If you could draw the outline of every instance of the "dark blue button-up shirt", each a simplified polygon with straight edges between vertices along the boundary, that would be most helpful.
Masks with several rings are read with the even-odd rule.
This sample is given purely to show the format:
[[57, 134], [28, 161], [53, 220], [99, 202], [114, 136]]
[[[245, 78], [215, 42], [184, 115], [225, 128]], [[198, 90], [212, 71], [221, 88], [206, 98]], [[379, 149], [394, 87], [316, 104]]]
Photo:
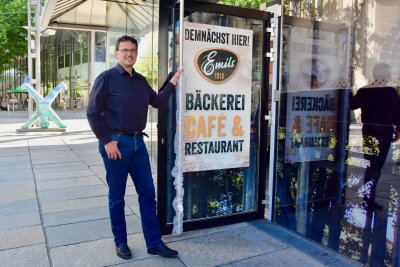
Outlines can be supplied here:
[[96, 79], [90, 94], [87, 112], [87, 117], [91, 128], [99, 140], [104, 144], [112, 141], [110, 132], [115, 131], [136, 132], [145, 130], [147, 119], [148, 105], [158, 108], [165, 102], [174, 90], [175, 86], [172, 83], [168, 82], [162, 91], [158, 94], [153, 90], [144, 77], [133, 70], [132, 77], [121, 65], [117, 64], [115, 67], [101, 73]]

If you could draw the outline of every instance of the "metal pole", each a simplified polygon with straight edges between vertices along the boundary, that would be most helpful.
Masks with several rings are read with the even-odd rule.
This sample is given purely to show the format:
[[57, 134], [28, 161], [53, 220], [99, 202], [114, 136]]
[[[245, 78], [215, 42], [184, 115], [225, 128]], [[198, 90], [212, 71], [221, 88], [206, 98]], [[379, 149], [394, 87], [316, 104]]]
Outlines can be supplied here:
[[271, 120], [271, 126], [270, 153], [268, 190], [268, 200], [269, 206], [267, 210], [267, 219], [271, 221], [273, 217], [274, 201], [273, 203], [274, 196], [274, 192], [273, 188], [274, 184], [273, 177], [275, 177], [275, 167], [277, 160], [275, 156], [275, 143], [277, 139], [276, 136], [277, 134], [276, 127], [278, 115], [279, 115], [277, 110], [278, 106], [278, 99], [280, 92], [280, 82], [277, 75], [280, 71], [279, 63], [281, 62], [281, 58], [277, 58], [282, 56], [280, 52], [281, 24], [279, 19], [280, 18], [276, 17], [270, 20], [275, 24], [274, 30], [275, 36], [273, 43], [274, 55], [273, 69], [272, 84], [272, 93]]
[[[32, 1], [28, 0], [28, 19], [27, 23], [28, 29], [27, 27], [28, 33], [28, 75], [31, 79], [32, 77], [32, 50], [31, 43], [32, 39], [31, 32], [31, 25], [32, 27], [31, 20], [31, 2]], [[33, 112], [32, 98], [30, 94], [28, 94], [28, 111], [29, 117], [31, 117]]]
[[40, 13], [41, 5], [39, 0], [36, 0], [35, 24], [35, 47], [36, 57], [35, 64], [36, 62], [35, 72], [35, 76], [36, 84], [35, 88], [38, 93], [41, 94], [41, 53], [40, 38], [41, 34], [40, 25]]
[[[179, 88], [177, 94], [177, 115], [177, 126], [176, 135], [178, 135], [178, 141], [176, 155], [176, 162], [177, 172], [174, 183], [176, 192], [176, 196], [173, 202], [173, 206], [175, 210], [175, 216], [173, 220], [173, 228], [172, 235], [178, 235], [182, 234], [183, 230], [183, 196], [184, 192], [183, 185], [182, 160], [182, 120], [183, 115], [182, 102], [182, 76], [180, 76], [179, 83]], [[182, 69], [183, 67], [183, 52], [184, 30], [184, 0], [180, 0], [180, 4], [179, 21], [180, 25], [179, 42], [179, 68]]]
[[[41, 33], [39, 21], [40, 21], [40, 0], [28, 0], [28, 53], [28, 75], [31, 81], [25, 81], [32, 83], [39, 94], [41, 94], [41, 79], [40, 75], [41, 71], [40, 66], [40, 37]], [[28, 103], [28, 109], [29, 117], [31, 117], [33, 112], [33, 105], [32, 98], [29, 94]], [[33, 60], [35, 57], [35, 79], [33, 79]], [[34, 20], [33, 19], [34, 25], [32, 25], [32, 10], [34, 6], [35, 13]], [[34, 36], [34, 39], [31, 38]]]
[[[182, 153], [182, 103], [182, 85], [182, 76], [180, 76], [179, 83], [179, 87], [178, 94], [179, 104], [178, 106], [180, 114], [179, 119], [179, 124], [181, 127], [179, 127], [178, 131], [179, 135], [178, 154], [179, 163], [178, 172], [181, 177], [182, 175], [182, 167], [181, 165]], [[180, 26], [180, 31], [179, 36], [180, 34], [179, 45], [179, 68], [183, 69], [183, 55], [184, 25], [184, 0], [180, 0], [180, 10], [179, 14]]]

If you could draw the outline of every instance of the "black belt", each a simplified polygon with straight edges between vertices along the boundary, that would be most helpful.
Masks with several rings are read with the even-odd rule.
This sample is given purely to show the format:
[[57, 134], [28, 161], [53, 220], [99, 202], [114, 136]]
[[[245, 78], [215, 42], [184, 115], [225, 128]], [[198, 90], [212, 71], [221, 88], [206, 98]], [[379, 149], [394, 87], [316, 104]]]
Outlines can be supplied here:
[[109, 130], [109, 133], [112, 134], [124, 135], [132, 137], [143, 136], [145, 136], [149, 138], [149, 137], [145, 132], [139, 131], [134, 132], [122, 131], [113, 130]]

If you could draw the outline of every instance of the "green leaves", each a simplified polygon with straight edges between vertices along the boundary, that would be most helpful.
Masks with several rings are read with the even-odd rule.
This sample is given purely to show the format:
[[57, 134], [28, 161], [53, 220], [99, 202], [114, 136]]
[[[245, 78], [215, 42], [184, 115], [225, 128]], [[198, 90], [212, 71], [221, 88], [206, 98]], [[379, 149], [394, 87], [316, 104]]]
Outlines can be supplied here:
[[1, 0], [0, 3], [0, 71], [8, 68], [17, 57], [23, 56], [27, 54], [27, 31], [21, 26], [27, 25], [27, 0]]
[[238, 6], [239, 7], [250, 8], [259, 9], [260, 4], [265, 2], [265, 0], [221, 0], [220, 3], [226, 5]]

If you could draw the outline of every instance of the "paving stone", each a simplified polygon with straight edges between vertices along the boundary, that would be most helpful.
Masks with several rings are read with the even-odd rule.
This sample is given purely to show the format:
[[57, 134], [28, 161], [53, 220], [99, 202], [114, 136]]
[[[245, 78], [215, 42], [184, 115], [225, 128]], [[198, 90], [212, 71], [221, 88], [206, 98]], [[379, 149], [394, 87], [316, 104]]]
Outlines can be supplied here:
[[101, 156], [98, 150], [98, 144], [96, 143], [95, 145], [87, 146], [81, 144], [79, 145], [73, 145], [69, 144], [69, 146], [74, 153], [78, 154], [80, 158], [95, 157], [101, 159]]
[[107, 187], [104, 185], [92, 185], [90, 186], [83, 186], [56, 190], [42, 191], [39, 195], [40, 203], [50, 202], [57, 201], [73, 199], [84, 198], [99, 196], [107, 195], [108, 193]]
[[[262, 267], [266, 266], [271, 267], [307, 267], [311, 266], [315, 267], [319, 267], [325, 266], [314, 259], [302, 253], [295, 249], [291, 248], [287, 248], [285, 249], [268, 253], [263, 255], [241, 260], [220, 266], [223, 267], [238, 267], [247, 266]], [[235, 254], [235, 251], [230, 252]]]
[[[86, 209], [81, 209], [69, 211], [61, 212], [54, 213], [44, 214], [43, 218], [43, 222], [45, 227], [60, 225], [88, 221], [102, 219], [109, 218], [109, 210], [107, 205], [102, 207], [94, 207]], [[125, 215], [133, 215], [133, 212], [129, 208], [125, 208]]]
[[26, 146], [24, 147], [0, 148], [0, 155], [5, 156], [14, 156], [29, 155], [29, 151], [27, 147]]
[[341, 255], [337, 255], [340, 256], [338, 257], [343, 259], [338, 259], [339, 260], [329, 263], [328, 263], [323, 266], [334, 267], [359, 267], [363, 266], [363, 265], [359, 263], [354, 261], [354, 262], [349, 259], [348, 259], [343, 256], [343, 258], [342, 257]]
[[103, 165], [98, 165], [94, 166], [91, 166], [90, 168], [93, 172], [94, 173], [99, 177], [101, 178], [105, 178], [106, 177], [106, 173], [105, 169]]
[[98, 155], [98, 142], [97, 140], [92, 133], [89, 133], [85, 135], [75, 136], [75, 140], [68, 140], [64, 139], [68, 144], [72, 151], [80, 151], [80, 153], [88, 154], [91, 153], [97, 153]]
[[174, 236], [170, 235], [163, 236], [163, 241], [171, 243], [183, 240], [202, 236], [216, 233], [226, 231], [230, 231], [241, 228], [249, 226], [249, 222], [244, 222], [240, 223], [215, 227], [196, 230], [185, 232], [178, 236]]
[[[54, 133], [52, 137], [49, 133], [44, 133], [44, 135], [40, 138], [33, 139], [29, 139], [29, 145], [32, 151], [33, 150], [50, 150], [55, 149], [59, 150], [61, 148], [66, 148], [65, 143], [60, 139], [59, 134], [60, 133]], [[45, 140], [42, 139], [46, 138], [45, 139]]]
[[5, 203], [23, 200], [34, 199], [36, 198], [35, 186], [33, 180], [21, 180], [23, 181], [19, 181], [7, 182], [1, 183], [0, 190], [0, 203]]
[[20, 163], [16, 162], [18, 163], [8, 164], [1, 164], [0, 167], [0, 171], [16, 170], [27, 169], [31, 169], [32, 167], [29, 161], [29, 163], [24, 162]]
[[75, 156], [75, 155], [68, 147], [64, 145], [63, 147], [59, 147], [58, 146], [59, 150], [45, 150], [47, 149], [39, 150], [32, 150], [30, 151], [32, 159], [43, 159], [57, 157], [68, 157]]
[[2, 156], [0, 157], [0, 161], [3, 166], [6, 165], [26, 165], [31, 163], [31, 159], [29, 155], [19, 155], [15, 156]]
[[[109, 266], [124, 263], [129, 263], [133, 266], [135, 266], [136, 261], [141, 259], [148, 258], [150, 254], [147, 254], [144, 240], [142, 234], [138, 234], [128, 235], [128, 244], [133, 254], [133, 258], [130, 260], [125, 260], [116, 256], [114, 242], [112, 238], [104, 239], [72, 245], [53, 248], [50, 249], [50, 253], [53, 264], [53, 266], [62, 267], [77, 267], [88, 266], [92, 267]], [[81, 252], [85, 250], [85, 254]]]
[[82, 158], [82, 161], [88, 166], [94, 166], [98, 165], [103, 164], [103, 159], [102, 161], [101, 157], [93, 156], [90, 157]]
[[38, 212], [31, 212], [29, 213], [25, 213], [17, 214], [2, 216], [0, 218], [0, 231], [3, 230], [20, 228], [29, 226], [40, 225], [41, 223], [40, 217]]
[[34, 212], [38, 212], [39, 210], [38, 206], [37, 201], [36, 199], [32, 199], [30, 200], [26, 200], [11, 202], [5, 203], [1, 203], [0, 206], [0, 216], [5, 216], [9, 215], [25, 213]]
[[43, 243], [45, 242], [42, 226], [36, 226], [14, 229], [10, 230], [6, 230], [0, 231], [0, 240], [3, 240], [0, 243], [0, 250], [15, 248]]
[[178, 258], [163, 258], [159, 256], [151, 256], [153, 257], [143, 259], [135, 260], [134, 263], [130, 262], [114, 265], [112, 266], [115, 267], [133, 267], [131, 266], [140, 267], [158, 267], [162, 266], [163, 267], [184, 267], [188, 266], [186, 265]]
[[[31, 169], [22, 168], [22, 169], [0, 171], [0, 183], [6, 182], [15, 181], [25, 180], [34, 179]], [[1, 163], [1, 159], [0, 161]]]
[[78, 170], [82, 168], [87, 169], [87, 167], [84, 163], [79, 160], [78, 161], [55, 163], [43, 164], [35, 165], [34, 169], [34, 173], [41, 173], [54, 172], [58, 172], [68, 170], [73, 170], [78, 169]]
[[240, 227], [229, 230], [229, 232], [230, 232], [238, 236], [244, 240], [246, 240], [257, 246], [265, 251], [273, 251], [283, 249], [287, 247], [285, 244], [272, 237], [272, 236], [252, 225], [247, 225], [249, 226]]
[[131, 194], [126, 194], [125, 197], [125, 205], [130, 207], [132, 206], [136, 206], [140, 205], [138, 203], [138, 195], [135, 193]]
[[296, 248], [303, 253], [307, 255], [311, 256], [319, 262], [323, 264], [327, 264], [332, 263], [339, 260], [344, 258], [339, 256], [336, 252], [325, 248], [319, 245], [317, 245], [313, 242], [305, 239], [305, 238], [290, 231], [289, 230], [279, 226], [272, 223], [267, 223], [261, 220], [250, 222], [251, 225], [258, 228], [262, 231], [268, 234], [273, 238], [279, 240], [289, 246]]
[[129, 207], [133, 212], [134, 214], [140, 218], [141, 218], [140, 209], [138, 205], [136, 206], [129, 206]]
[[229, 231], [222, 231], [216, 233], [197, 237], [183, 240], [171, 243], [171, 247], [179, 251], [181, 260], [188, 266], [214, 266], [221, 265], [247, 258], [258, 256], [270, 252], [281, 250], [284, 246], [277, 242], [270, 245], [261, 247], [257, 244], [255, 244], [247, 237], [245, 238]]
[[67, 200], [55, 201], [42, 202], [41, 205], [42, 210], [43, 214], [66, 211], [81, 209], [97, 207], [106, 206], [108, 206], [108, 198], [107, 193], [106, 195], [95, 197], [83, 198]]
[[[77, 223], [65, 225], [50, 227], [46, 227], [46, 232], [48, 241], [48, 245], [50, 248], [85, 242], [112, 237], [111, 227], [109, 219], [103, 219], [92, 221]], [[126, 221], [128, 235], [129, 234], [141, 232], [141, 226], [140, 219], [136, 216], [132, 215], [130, 216], [126, 216]]]
[[47, 158], [32, 158], [32, 164], [35, 166], [39, 164], [40, 164], [47, 163], [45, 164], [52, 163], [59, 163], [68, 162], [77, 161], [80, 159], [75, 155], [70, 155], [66, 156], [55, 156]]
[[55, 190], [67, 188], [85, 186], [94, 185], [98, 185], [102, 184], [103, 186], [103, 182], [96, 176], [89, 176], [85, 177], [73, 178], [59, 179], [53, 180], [37, 181], [36, 184], [38, 190], [40, 191], [51, 190]]
[[[16, 128], [12, 129], [10, 127], [11, 131], [7, 134], [1, 135], [0, 142], [0, 147], [3, 149], [11, 148], [14, 149], [14, 148], [18, 149], [22, 147], [27, 147], [28, 141], [26, 137], [20, 137], [22, 136], [16, 134], [15, 131]], [[2, 125], [2, 134], [4, 129], [4, 127], [6, 126]]]
[[9, 267], [20, 267], [24, 266], [35, 267], [45, 267], [50, 266], [46, 247], [43, 243], [38, 245], [30, 246], [0, 251], [0, 266]]
[[92, 171], [85, 166], [85, 168], [84, 169], [64, 170], [58, 170], [57, 172], [53, 172], [39, 173], [35, 172], [35, 177], [37, 181], [48, 180], [58, 179], [71, 178], [82, 177], [89, 176], [93, 176], [94, 174]]

